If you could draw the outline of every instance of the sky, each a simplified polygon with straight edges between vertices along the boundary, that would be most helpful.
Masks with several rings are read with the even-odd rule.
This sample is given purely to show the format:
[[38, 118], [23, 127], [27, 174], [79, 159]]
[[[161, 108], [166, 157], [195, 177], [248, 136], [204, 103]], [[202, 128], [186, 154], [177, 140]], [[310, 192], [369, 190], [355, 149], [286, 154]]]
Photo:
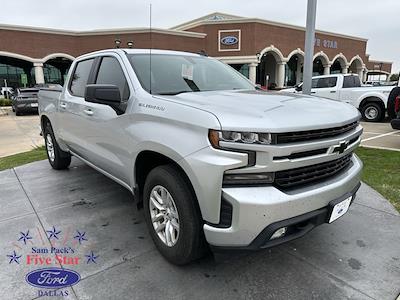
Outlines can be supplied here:
[[[13, 1], [2, 1], [0, 19], [0, 24], [25, 25], [29, 26], [76, 30], [83, 30], [119, 28], [149, 27], [149, 4], [152, 3], [152, 25], [156, 28], [167, 28], [217, 11], [247, 17], [254, 17], [296, 25], [305, 26], [307, 0], [248, 0], [244, 1], [232, 0], [203, 0], [199, 1], [179, 0], [154, 0], [150, 1], [128, 0], [62, 0], [17, 0]], [[318, 0], [316, 25], [317, 29], [368, 38], [367, 53], [371, 55], [371, 59], [376, 59], [394, 62], [392, 72], [400, 72], [400, 0]]]

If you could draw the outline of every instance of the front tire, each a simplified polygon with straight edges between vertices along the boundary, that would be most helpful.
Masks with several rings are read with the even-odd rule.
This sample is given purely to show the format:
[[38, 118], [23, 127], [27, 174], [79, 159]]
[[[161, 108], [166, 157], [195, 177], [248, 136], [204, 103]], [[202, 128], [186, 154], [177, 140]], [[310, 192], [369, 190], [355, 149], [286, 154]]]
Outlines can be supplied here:
[[145, 219], [151, 236], [159, 252], [170, 262], [177, 265], [181, 265], [186, 264], [204, 255], [207, 248], [202, 227], [202, 219], [197, 204], [197, 200], [190, 188], [189, 184], [178, 169], [171, 165], [165, 165], [154, 168], [148, 175], [145, 182], [143, 195], [144, 213]]
[[368, 122], [378, 122], [382, 120], [384, 116], [384, 111], [379, 103], [373, 102], [367, 102], [361, 109], [361, 114], [363, 119]]
[[71, 155], [67, 152], [62, 151], [57, 142], [55, 138], [54, 133], [50, 124], [51, 123], [46, 123], [44, 130], [44, 134], [45, 144], [48, 160], [53, 169], [59, 170], [68, 168], [71, 162]]

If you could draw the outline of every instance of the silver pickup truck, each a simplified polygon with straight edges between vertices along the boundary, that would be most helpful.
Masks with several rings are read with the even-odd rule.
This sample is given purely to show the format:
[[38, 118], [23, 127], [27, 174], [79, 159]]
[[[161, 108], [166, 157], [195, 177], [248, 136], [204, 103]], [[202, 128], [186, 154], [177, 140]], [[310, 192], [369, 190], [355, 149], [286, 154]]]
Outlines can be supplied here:
[[49, 161], [54, 170], [68, 168], [73, 155], [131, 191], [136, 201], [143, 204], [145, 218], [154, 243], [164, 257], [174, 264], [185, 264], [201, 256], [210, 249], [258, 249], [270, 247], [302, 236], [320, 224], [333, 222], [347, 212], [360, 185], [361, 162], [353, 152], [359, 144], [362, 128], [359, 124], [360, 113], [352, 106], [344, 103], [297, 94], [273, 93], [259, 90], [247, 79], [230, 67], [215, 59], [196, 54], [158, 50], [112, 49], [83, 55], [74, 61], [63, 89], [42, 89], [39, 94], [39, 113]]

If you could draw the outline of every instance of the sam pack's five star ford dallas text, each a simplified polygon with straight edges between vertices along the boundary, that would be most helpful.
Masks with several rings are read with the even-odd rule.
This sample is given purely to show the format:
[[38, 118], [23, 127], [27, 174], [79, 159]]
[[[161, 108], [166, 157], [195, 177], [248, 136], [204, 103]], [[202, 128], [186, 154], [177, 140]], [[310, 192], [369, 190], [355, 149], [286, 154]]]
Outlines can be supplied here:
[[362, 128], [358, 122], [360, 115], [356, 108], [344, 103], [297, 94], [264, 92], [259, 90], [240, 74], [218, 60], [200, 55], [181, 52], [151, 50], [117, 49], [89, 53], [78, 58], [72, 64], [64, 88], [50, 87], [39, 92], [39, 113], [49, 161], [54, 170], [68, 168], [72, 154], [131, 191], [136, 200], [143, 203], [145, 218], [154, 243], [163, 256], [175, 264], [187, 263], [203, 255], [209, 247], [217, 249], [257, 249], [269, 247], [300, 237], [318, 225], [332, 222], [346, 213], [359, 187], [362, 164], [353, 152], [360, 142]]

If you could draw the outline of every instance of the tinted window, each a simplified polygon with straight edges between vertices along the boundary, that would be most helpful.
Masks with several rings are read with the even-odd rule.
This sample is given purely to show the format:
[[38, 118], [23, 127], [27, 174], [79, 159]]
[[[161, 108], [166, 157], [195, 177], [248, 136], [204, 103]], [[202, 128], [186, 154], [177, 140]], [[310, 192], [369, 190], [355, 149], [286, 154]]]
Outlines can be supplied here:
[[76, 67], [73, 74], [70, 86], [70, 90], [73, 95], [76, 96], [80, 97], [84, 97], [85, 90], [88, 80], [90, 72], [94, 59], [89, 59], [87, 60], [81, 61], [77, 63]]
[[331, 88], [336, 86], [337, 81], [337, 77], [328, 77], [324, 78], [317, 78], [312, 80], [312, 88]]
[[343, 84], [343, 88], [361, 87], [361, 83], [360, 80], [358, 76], [345, 76], [344, 79]]
[[96, 84], [107, 84], [116, 85], [119, 89], [123, 100], [127, 100], [129, 97], [129, 87], [121, 67], [117, 59], [113, 57], [104, 57], [101, 62], [96, 81]]

